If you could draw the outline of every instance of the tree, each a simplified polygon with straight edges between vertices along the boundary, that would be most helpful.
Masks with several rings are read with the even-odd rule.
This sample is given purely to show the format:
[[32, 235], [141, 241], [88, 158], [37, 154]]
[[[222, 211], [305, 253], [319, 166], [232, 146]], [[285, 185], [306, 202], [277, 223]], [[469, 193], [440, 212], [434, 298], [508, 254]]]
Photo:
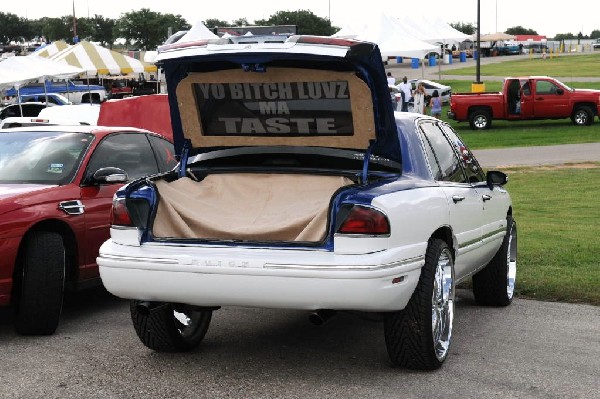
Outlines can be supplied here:
[[233, 26], [246, 26], [250, 25], [247, 19], [245, 18], [240, 18], [233, 21]]
[[8, 44], [12, 41], [20, 41], [23, 35], [22, 29], [21, 20], [17, 15], [10, 13], [6, 13], [0, 12], [0, 41], [4, 44]]
[[45, 17], [40, 19], [39, 23], [42, 29], [42, 34], [49, 42], [59, 40], [64, 40], [71, 43], [73, 37], [72, 30], [72, 21], [70, 16], [66, 16], [59, 18], [51, 18]]
[[223, 27], [232, 26], [227, 21], [216, 19], [208, 19], [204, 21], [204, 23], [207, 28], [211, 29], [219, 27]]
[[590, 35], [590, 39], [595, 39], [600, 38], [600, 30], [593, 30]]
[[506, 30], [505, 33], [512, 35], [539, 35], [536, 31], [531, 29], [527, 29], [521, 26], [516, 26]]
[[271, 15], [269, 19], [255, 21], [255, 25], [297, 25], [297, 34], [303, 34], [329, 36], [340, 30], [336, 27], [332, 26], [329, 20], [317, 16], [310, 11], [306, 10], [298, 10], [296, 11], [280, 11], [275, 14]]
[[554, 38], [555, 41], [561, 41], [574, 39], [577, 37], [571, 33], [566, 33], [562, 34], [557, 34]]
[[115, 34], [116, 20], [104, 17], [96, 14], [91, 20], [94, 27], [92, 36], [92, 40], [98, 42], [103, 46], [112, 49], [115, 39], [116, 39]]
[[450, 27], [451, 26], [455, 29], [465, 34], [470, 35], [476, 33], [476, 27], [471, 23], [455, 22], [457, 23], [450, 23]]
[[127, 41], [140, 49], [147, 50], [151, 50], [155, 49], [167, 39], [169, 27], [174, 31], [191, 29], [189, 24], [179, 15], [157, 13], [146, 8], [140, 10], [122, 14], [116, 24], [119, 35]]

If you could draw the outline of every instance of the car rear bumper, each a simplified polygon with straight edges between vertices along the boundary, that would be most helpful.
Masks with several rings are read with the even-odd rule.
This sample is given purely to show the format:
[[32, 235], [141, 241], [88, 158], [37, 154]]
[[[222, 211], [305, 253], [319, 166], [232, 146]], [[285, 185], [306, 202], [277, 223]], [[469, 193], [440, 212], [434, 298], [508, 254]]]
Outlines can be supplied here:
[[417, 284], [424, 261], [424, 257], [405, 259], [397, 258], [401, 251], [391, 250], [361, 255], [338, 255], [325, 251], [282, 250], [228, 247], [210, 248], [161, 246], [149, 247], [132, 247], [116, 244], [109, 240], [102, 246], [97, 260], [103, 284], [110, 293], [123, 298], [162, 302], [182, 303], [200, 306], [238, 306], [311, 310], [326, 309], [368, 311], [393, 311], [403, 309], [410, 298]]

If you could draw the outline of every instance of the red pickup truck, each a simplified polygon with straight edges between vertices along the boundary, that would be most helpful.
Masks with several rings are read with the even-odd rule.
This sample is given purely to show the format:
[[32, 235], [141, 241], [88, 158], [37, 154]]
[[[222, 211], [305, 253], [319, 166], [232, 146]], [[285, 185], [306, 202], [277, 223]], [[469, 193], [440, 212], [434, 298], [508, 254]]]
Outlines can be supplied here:
[[570, 118], [575, 125], [592, 125], [594, 118], [600, 114], [600, 90], [582, 89], [573, 89], [561, 82], [551, 77], [539, 76], [541, 77], [510, 77], [505, 79], [502, 92], [464, 93], [452, 93], [448, 117], [457, 121], [469, 121], [470, 127], [477, 130], [487, 129], [492, 125], [492, 119], [513, 120], [555, 119]]

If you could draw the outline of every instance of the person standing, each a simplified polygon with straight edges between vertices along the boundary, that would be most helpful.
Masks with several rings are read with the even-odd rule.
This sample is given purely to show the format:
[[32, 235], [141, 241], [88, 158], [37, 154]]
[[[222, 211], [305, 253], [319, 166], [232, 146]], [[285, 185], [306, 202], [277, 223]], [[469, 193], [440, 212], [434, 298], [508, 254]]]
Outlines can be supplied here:
[[434, 90], [431, 97], [429, 105], [431, 109], [431, 115], [438, 119], [440, 119], [441, 115], [442, 107], [441, 99], [437, 90]]
[[425, 114], [425, 98], [426, 94], [424, 86], [422, 83], [419, 83], [416, 90], [415, 89], [414, 100], [414, 107], [413, 112], [418, 113]]
[[395, 83], [396, 79], [392, 76], [391, 72], [387, 72], [387, 79], [388, 85], [395, 85]]
[[408, 104], [410, 100], [412, 97], [412, 90], [411, 85], [407, 82], [407, 78], [408, 77], [404, 76], [401, 83], [397, 86], [398, 88], [401, 92], [403, 94], [402, 99], [403, 100], [401, 110], [403, 112], [408, 112]]

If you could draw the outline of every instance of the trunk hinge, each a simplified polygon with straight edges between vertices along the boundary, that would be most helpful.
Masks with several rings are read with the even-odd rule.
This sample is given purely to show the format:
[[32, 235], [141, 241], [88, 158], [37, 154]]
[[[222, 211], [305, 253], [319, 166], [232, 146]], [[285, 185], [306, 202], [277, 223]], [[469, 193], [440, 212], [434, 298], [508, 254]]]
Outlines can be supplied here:
[[185, 139], [184, 142], [180, 159], [178, 175], [181, 178], [186, 176], [186, 170], [189, 153], [191, 149], [191, 140], [189, 139]]
[[360, 183], [363, 184], [367, 184], [368, 182], [368, 170], [369, 162], [371, 155], [375, 142], [375, 140], [370, 140], [370, 143], [364, 157], [363, 162], [362, 174], [360, 178], [361, 179]]

